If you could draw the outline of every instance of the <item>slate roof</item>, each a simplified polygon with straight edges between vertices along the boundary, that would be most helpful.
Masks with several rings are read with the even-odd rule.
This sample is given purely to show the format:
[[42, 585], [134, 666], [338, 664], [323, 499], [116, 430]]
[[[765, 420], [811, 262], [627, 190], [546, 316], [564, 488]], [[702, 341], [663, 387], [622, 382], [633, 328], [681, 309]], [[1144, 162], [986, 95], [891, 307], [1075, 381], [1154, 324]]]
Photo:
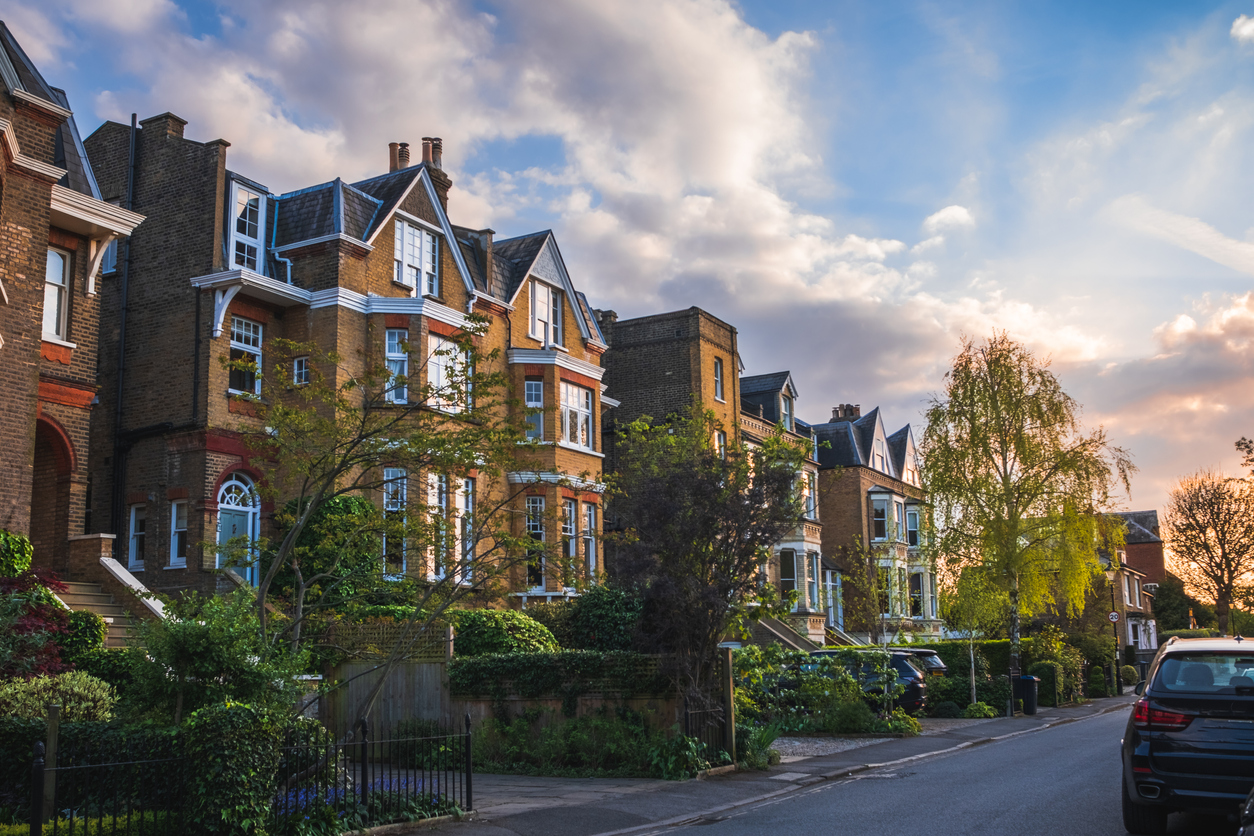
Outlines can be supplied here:
[[907, 425], [891, 435], [887, 436], [887, 444], [892, 462], [896, 473], [903, 474], [905, 470], [905, 459], [909, 445], [910, 435], [910, 426]]
[[1118, 514], [1126, 522], [1126, 544], [1163, 543], [1161, 537], [1156, 533], [1159, 529], [1157, 511], [1122, 512]]
[[783, 390], [790, 378], [790, 372], [783, 371], [768, 374], [749, 376], [741, 376], [740, 381], [740, 388], [742, 397], [747, 394], [755, 394], [766, 393], [777, 394]]
[[426, 165], [422, 163], [351, 184], [353, 188], [380, 202], [380, 212], [376, 214], [363, 235], [363, 241], [372, 236], [377, 229], [392, 213], [401, 199]]
[[518, 290], [551, 233], [550, 229], [541, 232], [493, 242], [494, 258], [502, 262], [498, 268], [504, 274], [505, 286], [505, 293], [501, 298], [508, 302]]
[[[870, 466], [877, 424], [881, 421], [878, 406], [855, 420], [840, 420], [813, 425], [813, 429], [821, 442], [825, 441], [829, 444], [826, 450], [820, 444], [819, 461], [823, 468], [858, 466]], [[909, 424], [886, 438], [888, 453], [894, 472], [899, 475], [903, 473], [911, 432]]]
[[[65, 109], [70, 110], [68, 100], [63, 90], [49, 86], [5, 24], [0, 21], [0, 76], [9, 90], [18, 89]], [[57, 184], [98, 200], [102, 198], [72, 115], [58, 127], [55, 135], [54, 164], [68, 171]]]
[[343, 234], [364, 241], [375, 217], [380, 213], [382, 206], [380, 201], [338, 179], [273, 198], [271, 211], [274, 221], [271, 240], [274, 246], [282, 246], [334, 234]]

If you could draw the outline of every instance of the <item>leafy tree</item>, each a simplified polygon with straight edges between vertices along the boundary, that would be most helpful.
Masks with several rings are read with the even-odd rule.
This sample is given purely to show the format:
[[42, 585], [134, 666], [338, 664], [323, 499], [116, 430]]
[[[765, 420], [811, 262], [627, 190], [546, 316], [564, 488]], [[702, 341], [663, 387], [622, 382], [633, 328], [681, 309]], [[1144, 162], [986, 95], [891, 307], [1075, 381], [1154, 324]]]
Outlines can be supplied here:
[[943, 619], [950, 630], [965, 637], [968, 645], [970, 684], [970, 703], [977, 703], [976, 686], [976, 663], [975, 642], [998, 628], [1004, 620], [1007, 603], [1006, 593], [992, 580], [983, 566], [969, 566], [964, 568], [951, 584], [942, 585], [940, 592], [940, 611]]
[[1199, 629], [1216, 625], [1215, 611], [1212, 607], [1187, 594], [1183, 582], [1172, 575], [1165, 575], [1154, 594], [1153, 610], [1159, 631], [1188, 629], [1192, 627], [1189, 616], [1190, 609]]
[[[226, 564], [265, 566], [253, 594], [261, 656], [299, 656], [304, 626], [320, 611], [353, 600], [406, 604], [412, 607], [386, 660], [378, 666], [376, 682], [354, 713], [360, 720], [368, 717], [387, 679], [405, 654], [455, 604], [473, 593], [485, 601], [499, 594], [518, 568], [541, 553], [549, 565], [570, 575], [556, 543], [541, 544], [517, 534], [511, 503], [528, 485], [509, 485], [505, 475], [527, 451], [522, 414], [510, 411], [506, 375], [498, 369], [499, 351], [481, 352], [477, 344], [488, 323], [482, 317], [470, 316], [465, 330], [414, 364], [417, 369], [442, 364], [447, 374], [435, 380], [392, 374], [382, 361], [383, 349], [352, 357], [320, 351], [317, 346], [275, 339], [273, 353], [279, 358], [273, 374], [262, 379], [261, 396], [237, 395], [253, 414], [235, 427], [252, 450], [252, 464], [265, 472], [257, 491], [267, 500], [287, 502], [274, 516], [280, 536], [251, 543], [240, 537], [221, 548]], [[454, 494], [465, 478], [476, 478], [474, 513], [453, 514]], [[290, 573], [289, 599], [281, 618], [271, 618], [271, 594], [281, 573]], [[387, 544], [372, 572], [358, 558], [372, 540]], [[293, 359], [307, 356], [307, 382], [291, 386]], [[330, 521], [330, 544], [305, 534], [319, 519]], [[229, 367], [259, 373], [250, 359], [222, 360]]]
[[612, 513], [624, 529], [608, 565], [614, 582], [638, 595], [644, 604], [636, 645], [643, 651], [673, 654], [669, 672], [679, 688], [693, 699], [703, 701], [718, 647], [739, 618], [773, 611], [781, 602], [771, 586], [762, 584], [762, 573], [772, 547], [802, 523], [804, 508], [794, 484], [805, 454], [778, 434], [758, 448], [729, 444], [724, 457], [714, 447], [717, 419], [698, 404], [665, 424], [641, 419], [623, 429], [618, 442], [619, 471], [612, 479]]
[[1010, 607], [1011, 671], [1019, 671], [1019, 617], [1053, 605], [1074, 613], [1081, 605], [1100, 567], [1098, 547], [1115, 548], [1123, 542], [1123, 527], [1102, 513], [1109, 507], [1113, 476], [1116, 472], [1127, 489], [1133, 468], [1127, 452], [1110, 444], [1101, 428], [1087, 432], [1078, 421], [1079, 405], [1065, 393], [1045, 362], [1039, 361], [1027, 349], [1000, 332], [978, 345], [967, 338], [946, 377], [945, 394], [931, 399], [921, 446], [924, 488], [934, 507], [932, 522], [938, 532], [928, 540], [956, 573], [969, 566], [982, 566], [988, 579], [1006, 592]]
[[1215, 601], [1215, 612], [1219, 630], [1226, 634], [1229, 630], [1229, 615], [1235, 603], [1250, 596], [1254, 588], [1254, 489], [1243, 480], [1229, 478], [1210, 470], [1202, 470], [1195, 474], [1182, 478], [1170, 494], [1163, 522], [1164, 540], [1176, 559], [1176, 569], [1187, 588]]
[[888, 551], [883, 547], [866, 547], [859, 536], [855, 536], [852, 543], [842, 548], [844, 565], [849, 568], [844, 581], [844, 606], [847, 624], [862, 624], [866, 629], [871, 643], [885, 647], [898, 640], [902, 632], [909, 630], [914, 626], [905, 609], [909, 598], [908, 584], [903, 570], [894, 561], [892, 566], [883, 566]]

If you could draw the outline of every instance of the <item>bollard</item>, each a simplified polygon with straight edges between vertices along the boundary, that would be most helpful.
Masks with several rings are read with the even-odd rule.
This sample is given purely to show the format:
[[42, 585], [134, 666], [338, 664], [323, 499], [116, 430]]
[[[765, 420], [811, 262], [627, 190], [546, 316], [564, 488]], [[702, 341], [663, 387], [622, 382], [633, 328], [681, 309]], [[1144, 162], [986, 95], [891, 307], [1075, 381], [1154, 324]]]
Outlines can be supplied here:
[[43, 820], [45, 763], [44, 756], [45, 750], [44, 743], [38, 741], [34, 743], [33, 751], [34, 757], [32, 765], [31, 783], [30, 824], [30, 836], [39, 836], [42, 832]]
[[472, 785], [473, 771], [471, 720], [470, 714], [466, 712], [465, 717], [465, 798], [466, 812], [473, 811], [473, 789]]

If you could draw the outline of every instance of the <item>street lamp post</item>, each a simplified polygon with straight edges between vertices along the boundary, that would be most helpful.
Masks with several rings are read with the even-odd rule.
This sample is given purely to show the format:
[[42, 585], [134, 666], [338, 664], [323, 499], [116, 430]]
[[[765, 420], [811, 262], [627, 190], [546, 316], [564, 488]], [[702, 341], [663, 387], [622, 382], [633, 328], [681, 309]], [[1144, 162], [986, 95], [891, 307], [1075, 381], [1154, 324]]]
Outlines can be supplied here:
[[1115, 695], [1122, 695], [1121, 679], [1119, 675], [1119, 651], [1118, 614], [1115, 602], [1115, 582], [1118, 576], [1118, 569], [1112, 561], [1106, 570], [1105, 574], [1110, 584], [1111, 600], [1111, 621], [1114, 640], [1114, 657], [1112, 665], [1112, 690]]

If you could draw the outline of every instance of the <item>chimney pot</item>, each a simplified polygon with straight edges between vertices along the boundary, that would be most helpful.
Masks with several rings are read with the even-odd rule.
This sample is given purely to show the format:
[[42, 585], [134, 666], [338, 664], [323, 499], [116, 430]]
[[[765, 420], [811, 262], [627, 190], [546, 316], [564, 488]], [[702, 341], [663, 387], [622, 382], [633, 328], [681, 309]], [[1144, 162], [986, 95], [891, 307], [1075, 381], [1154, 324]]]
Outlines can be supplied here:
[[393, 172], [399, 169], [398, 154], [398, 143], [394, 142], [390, 142], [388, 145], [389, 153], [389, 172]]
[[835, 420], [843, 417], [843, 407], [839, 405], [832, 408], [832, 419]]
[[398, 169], [404, 169], [410, 167], [410, 155], [409, 144], [406, 142], [399, 143], [398, 156]]
[[432, 137], [422, 137], [422, 162], [429, 165], [432, 163]]
[[432, 147], [432, 163], [434, 168], [442, 170], [442, 139], [438, 137], [433, 137], [431, 141]]
[[850, 406], [850, 411], [851, 417], [857, 418], [861, 416], [861, 411], [860, 404], [855, 404]]

